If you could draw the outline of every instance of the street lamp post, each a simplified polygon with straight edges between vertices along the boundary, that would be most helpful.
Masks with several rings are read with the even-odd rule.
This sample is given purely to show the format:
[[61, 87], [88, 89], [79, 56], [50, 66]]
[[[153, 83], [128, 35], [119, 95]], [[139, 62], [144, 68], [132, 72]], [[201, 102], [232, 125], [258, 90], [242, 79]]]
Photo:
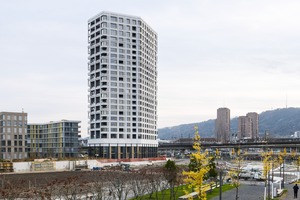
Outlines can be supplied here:
[[268, 172], [268, 199], [270, 199], [271, 194], [270, 189], [271, 191], [270, 182], [270, 169]]
[[217, 148], [216, 150], [217, 165], [217, 169], [219, 173], [219, 200], [222, 200], [222, 178], [223, 174], [222, 171], [223, 173], [222, 168], [220, 162], [217, 161], [220, 160], [221, 160], [221, 154], [218, 150]]
[[219, 184], [219, 200], [222, 200], [222, 170], [220, 167], [219, 172], [219, 180], [220, 178], [219, 182], [220, 186]]
[[275, 195], [274, 192], [274, 157], [272, 160], [272, 199], [273, 199]]
[[285, 157], [283, 160], [283, 177], [282, 184], [282, 188], [284, 188], [284, 184], [285, 172], [285, 166], [284, 168], [285, 162]]

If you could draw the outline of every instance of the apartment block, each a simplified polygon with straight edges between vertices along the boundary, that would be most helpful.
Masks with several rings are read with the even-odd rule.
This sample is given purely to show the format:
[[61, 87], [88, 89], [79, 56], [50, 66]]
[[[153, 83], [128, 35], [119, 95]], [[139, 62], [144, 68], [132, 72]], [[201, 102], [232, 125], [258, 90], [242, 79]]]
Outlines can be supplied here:
[[258, 114], [254, 112], [250, 112], [245, 116], [240, 116], [238, 119], [238, 139], [258, 139], [259, 133], [259, 116]]
[[139, 17], [109, 12], [102, 12], [88, 20], [88, 49], [89, 55], [88, 60], [89, 108], [89, 130], [90, 138], [87, 145], [94, 148], [92, 153], [104, 158], [138, 158], [153, 157], [157, 156], [157, 149], [158, 145], [157, 136], [157, 34], [146, 22]]
[[238, 121], [238, 139], [252, 139], [252, 121], [250, 117], [244, 116], [239, 116]]
[[252, 123], [251, 126], [252, 132], [251, 139], [258, 139], [259, 137], [259, 114], [255, 112], [249, 112], [251, 113], [247, 113], [246, 116], [250, 118]]
[[78, 141], [80, 130], [80, 126], [79, 125], [80, 121], [62, 120], [61, 121], [45, 123], [41, 124], [28, 124], [27, 129], [28, 150], [28, 154], [30, 158], [59, 158], [78, 157], [78, 153], [79, 141]]
[[230, 141], [230, 110], [227, 108], [220, 108], [218, 109], [217, 110], [217, 118], [215, 124], [215, 130], [216, 138], [217, 142], [226, 143]]
[[27, 151], [26, 153], [27, 146], [27, 142], [26, 140], [27, 134], [26, 130], [27, 126], [27, 113], [21, 112], [0, 112], [0, 147], [1, 151], [0, 154], [0, 158], [4, 160], [23, 159], [27, 158]]

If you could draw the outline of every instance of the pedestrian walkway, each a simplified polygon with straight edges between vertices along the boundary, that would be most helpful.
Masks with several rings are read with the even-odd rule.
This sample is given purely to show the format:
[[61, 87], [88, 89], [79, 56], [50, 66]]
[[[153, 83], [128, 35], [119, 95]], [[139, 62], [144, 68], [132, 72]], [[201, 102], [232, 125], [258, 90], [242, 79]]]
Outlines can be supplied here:
[[[239, 188], [239, 199], [242, 200], [263, 200], [264, 189], [264, 185], [262, 184], [258, 184], [256, 185], [241, 185]], [[222, 200], [231, 200], [235, 199], [236, 191], [235, 187], [234, 189], [227, 191], [222, 194]], [[219, 196], [211, 199], [212, 200], [219, 200]]]
[[[242, 200], [263, 200], [264, 190], [264, 184], [260, 183], [262, 184], [252, 185], [241, 185], [239, 188], [239, 199]], [[281, 200], [294, 200], [293, 188], [294, 184], [286, 184], [284, 189], [285, 189], [288, 191], [285, 193], [280, 197], [278, 198]], [[234, 189], [227, 191], [222, 194], [222, 200], [231, 200], [235, 199], [236, 191], [237, 190]], [[211, 199], [212, 200], [219, 200], [219, 196]], [[300, 200], [300, 191], [299, 189], [298, 195], [298, 199]]]
[[[294, 184], [287, 184], [285, 187], [286, 190], [287, 188], [287, 193], [283, 195], [281, 199], [284, 200], [294, 200], [293, 188]], [[300, 200], [300, 192], [298, 192], [298, 199]]]

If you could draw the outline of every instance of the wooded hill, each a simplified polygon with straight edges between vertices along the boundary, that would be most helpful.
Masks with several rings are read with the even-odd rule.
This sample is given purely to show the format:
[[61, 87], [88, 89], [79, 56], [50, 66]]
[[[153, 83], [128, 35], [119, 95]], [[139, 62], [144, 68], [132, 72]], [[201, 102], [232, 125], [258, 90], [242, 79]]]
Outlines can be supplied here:
[[[261, 136], [263, 136], [266, 130], [268, 132], [270, 137], [289, 137], [296, 131], [300, 131], [300, 108], [283, 108], [281, 109], [269, 110], [259, 114], [259, 131]], [[179, 138], [190, 138], [194, 136], [194, 126], [197, 125], [199, 129], [200, 136], [205, 138], [206, 137], [214, 137], [215, 125], [215, 119], [211, 119], [206, 121], [180, 125], [171, 127], [164, 128], [158, 129], [158, 137], [161, 139], [167, 139], [167, 140]], [[233, 133], [237, 131], [238, 122], [237, 117], [231, 119], [231, 129]]]

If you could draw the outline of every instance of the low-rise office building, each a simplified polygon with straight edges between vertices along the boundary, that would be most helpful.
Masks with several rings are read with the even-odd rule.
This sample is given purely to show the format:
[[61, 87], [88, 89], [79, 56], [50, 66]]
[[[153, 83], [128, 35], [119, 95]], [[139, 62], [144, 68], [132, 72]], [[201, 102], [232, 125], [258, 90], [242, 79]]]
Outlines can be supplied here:
[[76, 157], [78, 156], [78, 150], [79, 144], [78, 139], [80, 131], [79, 121], [61, 120], [61, 121], [45, 123], [41, 124], [28, 124], [27, 129], [28, 154], [30, 158], [47, 158], [51, 157], [55, 158]]

